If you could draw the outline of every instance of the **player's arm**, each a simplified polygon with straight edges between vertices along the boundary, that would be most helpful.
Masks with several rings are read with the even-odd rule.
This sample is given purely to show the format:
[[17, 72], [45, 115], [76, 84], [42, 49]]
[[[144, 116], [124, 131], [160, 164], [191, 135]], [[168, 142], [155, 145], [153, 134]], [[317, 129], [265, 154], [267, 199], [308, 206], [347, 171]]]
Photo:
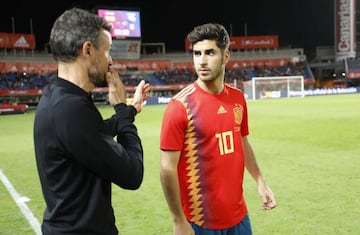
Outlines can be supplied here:
[[275, 208], [277, 204], [276, 201], [275, 196], [271, 189], [267, 186], [255, 157], [254, 151], [253, 151], [252, 147], [247, 138], [247, 136], [243, 136], [242, 138], [244, 146], [245, 164], [246, 169], [256, 182], [258, 186], [258, 191], [261, 197], [262, 197], [263, 203], [262, 208], [266, 210], [266, 209], [270, 209]]
[[190, 225], [187, 221], [182, 209], [179, 187], [177, 168], [178, 163], [180, 155], [180, 151], [165, 151], [161, 150], [160, 157], [160, 178], [165, 198], [167, 202], [168, 206], [173, 218], [174, 228], [174, 235], [179, 234], [194, 234], [194, 233]]

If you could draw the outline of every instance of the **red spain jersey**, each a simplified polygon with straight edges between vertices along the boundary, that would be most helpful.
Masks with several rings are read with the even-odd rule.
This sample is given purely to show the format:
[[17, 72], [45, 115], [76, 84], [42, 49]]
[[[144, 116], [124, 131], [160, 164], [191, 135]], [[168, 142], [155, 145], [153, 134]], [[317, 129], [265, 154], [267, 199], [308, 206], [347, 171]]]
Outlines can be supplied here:
[[188, 220], [202, 227], [210, 229], [222, 229], [232, 227], [241, 221], [247, 213], [247, 207], [243, 197], [244, 155], [242, 136], [249, 135], [246, 100], [241, 90], [225, 85], [224, 89], [221, 94], [216, 95], [210, 94], [201, 89], [196, 82], [182, 90], [171, 99], [164, 113], [161, 130], [160, 149], [164, 150], [181, 151], [178, 167], [178, 176], [180, 187], [182, 206]]

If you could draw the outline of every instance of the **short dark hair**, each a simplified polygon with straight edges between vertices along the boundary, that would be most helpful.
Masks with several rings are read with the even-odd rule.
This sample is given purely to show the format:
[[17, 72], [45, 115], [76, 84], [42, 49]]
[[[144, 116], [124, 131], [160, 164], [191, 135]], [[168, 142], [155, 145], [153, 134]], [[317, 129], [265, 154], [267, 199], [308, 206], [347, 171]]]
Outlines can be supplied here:
[[230, 42], [229, 35], [225, 27], [220, 24], [216, 23], [208, 23], [201, 25], [194, 27], [194, 28], [187, 36], [187, 38], [193, 46], [196, 42], [198, 42], [204, 40], [215, 40], [217, 45], [220, 49], [225, 50], [229, 48]]
[[92, 42], [95, 48], [99, 48], [99, 37], [101, 29], [106, 29], [104, 30], [111, 31], [112, 25], [107, 23], [104, 19], [93, 13], [92, 12], [74, 7], [74, 8], [66, 10], [64, 13], [57, 18], [52, 27], [50, 37], [49, 44], [55, 60], [66, 61], [72, 61], [78, 56], [84, 42], [88, 41]]

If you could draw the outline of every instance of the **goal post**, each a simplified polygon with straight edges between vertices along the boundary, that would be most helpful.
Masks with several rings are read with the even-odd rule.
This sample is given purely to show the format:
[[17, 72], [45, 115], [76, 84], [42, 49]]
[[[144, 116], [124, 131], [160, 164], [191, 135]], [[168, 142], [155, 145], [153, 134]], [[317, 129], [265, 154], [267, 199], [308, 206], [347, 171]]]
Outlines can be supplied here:
[[283, 98], [302, 97], [305, 95], [304, 90], [304, 76], [274, 76], [272, 77], [254, 77], [250, 80], [244, 83], [244, 90], [246, 94], [248, 99], [256, 100], [257, 99]]

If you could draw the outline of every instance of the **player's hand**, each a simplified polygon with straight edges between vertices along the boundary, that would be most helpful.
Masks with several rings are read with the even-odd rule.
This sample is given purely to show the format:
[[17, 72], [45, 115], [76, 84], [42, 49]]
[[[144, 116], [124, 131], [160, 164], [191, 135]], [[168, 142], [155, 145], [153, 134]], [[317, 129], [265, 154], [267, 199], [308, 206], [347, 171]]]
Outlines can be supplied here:
[[259, 193], [261, 197], [263, 202], [262, 207], [263, 210], [269, 210], [274, 208], [278, 205], [277, 204], [274, 193], [271, 190], [267, 185], [264, 185], [259, 187]]
[[186, 221], [176, 222], [174, 223], [173, 232], [174, 235], [195, 235], [195, 233], [190, 224], [185, 220]]
[[112, 69], [110, 69], [110, 71], [106, 73], [106, 79], [108, 86], [108, 93], [109, 103], [114, 106], [117, 104], [122, 103], [126, 103], [126, 94], [125, 87], [121, 79], [120, 78], [119, 74], [116, 70]]
[[136, 108], [138, 114], [139, 113], [141, 112], [144, 101], [145, 101], [149, 98], [147, 94], [150, 90], [150, 84], [145, 82], [144, 80], [141, 80], [137, 86], [131, 104], [132, 105]]

